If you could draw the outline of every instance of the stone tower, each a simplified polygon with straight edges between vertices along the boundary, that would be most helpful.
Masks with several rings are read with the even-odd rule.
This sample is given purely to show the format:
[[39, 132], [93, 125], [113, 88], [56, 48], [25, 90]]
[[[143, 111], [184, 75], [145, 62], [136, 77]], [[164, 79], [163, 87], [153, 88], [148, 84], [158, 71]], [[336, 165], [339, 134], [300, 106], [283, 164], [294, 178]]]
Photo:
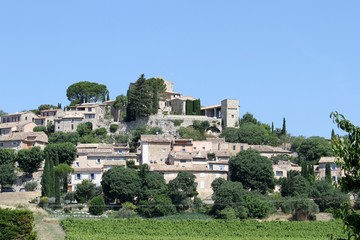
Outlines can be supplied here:
[[239, 100], [235, 99], [226, 99], [221, 101], [221, 113], [222, 117], [223, 127], [233, 127], [238, 128], [239, 126]]

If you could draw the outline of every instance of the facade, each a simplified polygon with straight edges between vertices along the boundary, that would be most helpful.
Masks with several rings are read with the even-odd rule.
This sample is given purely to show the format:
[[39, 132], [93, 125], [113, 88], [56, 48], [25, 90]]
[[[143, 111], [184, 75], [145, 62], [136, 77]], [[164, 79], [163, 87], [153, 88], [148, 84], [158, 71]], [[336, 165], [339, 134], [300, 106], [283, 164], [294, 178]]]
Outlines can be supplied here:
[[15, 132], [10, 134], [0, 136], [0, 148], [7, 148], [16, 150], [27, 149], [38, 146], [43, 150], [48, 143], [48, 136], [43, 132]]
[[318, 178], [322, 180], [323, 179], [325, 179], [326, 171], [326, 164], [328, 163], [330, 164], [331, 174], [332, 179], [334, 182], [338, 182], [338, 179], [342, 177], [340, 176], [343, 176], [343, 172], [336, 162], [336, 157], [321, 157], [319, 161], [319, 164], [316, 172], [318, 173]]
[[226, 127], [231, 127], [238, 128], [239, 126], [239, 101], [236, 99], [226, 99], [221, 101], [221, 114], [223, 122], [223, 126]]
[[44, 110], [40, 111], [40, 115], [38, 116], [34, 119], [34, 123], [38, 126], [43, 126], [45, 127], [49, 125], [47, 124], [54, 124], [56, 118], [64, 116], [65, 112], [61, 109], [47, 109], [49, 110]]
[[287, 176], [288, 171], [292, 170], [293, 171], [301, 171], [301, 167], [300, 166], [289, 161], [280, 161], [276, 164], [273, 164], [273, 168], [274, 176], [276, 179], [282, 178], [282, 177], [286, 178]]
[[15, 132], [32, 132], [34, 127], [37, 125], [33, 122], [37, 116], [34, 113], [30, 112], [19, 112], [21, 113], [17, 113], [5, 115], [0, 117], [0, 135], [7, 135], [11, 134]]
[[162, 135], [141, 135], [140, 142], [141, 155], [141, 159], [140, 164], [149, 164], [147, 165], [155, 164], [159, 164], [163, 165], [167, 163], [169, 159], [169, 154], [171, 150], [171, 146], [173, 139], [173, 137], [169, 135], [170, 136]]
[[278, 156], [281, 155], [286, 155], [291, 156], [291, 151], [284, 149], [280, 147], [276, 147], [265, 145], [249, 145], [249, 148], [254, 149], [260, 152], [260, 155], [264, 156], [270, 159], [272, 157]]

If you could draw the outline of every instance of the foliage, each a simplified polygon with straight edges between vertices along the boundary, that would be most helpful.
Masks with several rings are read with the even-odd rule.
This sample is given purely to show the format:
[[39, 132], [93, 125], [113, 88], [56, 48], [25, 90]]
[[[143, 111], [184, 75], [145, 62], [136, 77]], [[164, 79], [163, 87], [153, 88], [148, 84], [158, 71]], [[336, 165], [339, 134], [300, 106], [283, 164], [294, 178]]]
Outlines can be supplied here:
[[77, 125], [76, 131], [79, 135], [81, 137], [91, 134], [93, 129], [93, 126], [91, 122], [87, 122], [85, 123], [81, 123]]
[[69, 165], [71, 165], [75, 159], [77, 150], [75, 145], [69, 142], [65, 142], [63, 143], [59, 143], [49, 144], [45, 147], [44, 152], [46, 157], [47, 156], [51, 159], [55, 159], [58, 155], [59, 161], [59, 163], [65, 163]]
[[273, 173], [271, 161], [265, 157], [261, 156], [259, 152], [253, 149], [249, 149], [244, 151], [239, 152], [236, 156], [230, 159], [229, 164], [229, 169], [230, 177], [231, 181], [237, 181], [242, 183], [245, 189], [249, 189], [252, 191], [257, 190], [261, 192], [261, 193], [265, 193], [269, 190], [273, 190], [275, 185], [274, 180], [274, 173]]
[[109, 129], [111, 133], [114, 133], [118, 130], [119, 126], [118, 124], [111, 124]]
[[200, 99], [195, 99], [197, 100], [186, 100], [185, 106], [186, 112], [185, 110], [185, 115], [201, 115], [201, 106]]
[[141, 180], [137, 173], [134, 169], [118, 166], [106, 171], [103, 175], [101, 183], [105, 197], [112, 200], [118, 199], [121, 202], [135, 202], [135, 199], [140, 196], [141, 190]]
[[301, 139], [303, 138], [296, 139], [296, 140], [295, 144], [294, 142], [292, 148], [298, 155], [298, 159], [300, 160], [304, 160], [309, 161], [315, 164], [319, 161], [320, 157], [325, 156], [331, 156], [335, 155], [331, 148], [331, 145], [325, 138], [321, 137], [314, 136], [309, 138]]
[[117, 213], [115, 217], [118, 218], [129, 218], [133, 217], [137, 215], [136, 208], [137, 210], [137, 206], [130, 202], [126, 202], [124, 203], [123, 203], [121, 208]]
[[79, 134], [76, 132], [53, 132], [49, 137], [49, 144], [58, 143], [62, 143], [69, 142], [75, 145], [79, 142], [79, 138], [80, 138]]
[[270, 201], [268, 197], [258, 193], [250, 192], [244, 196], [245, 205], [244, 205], [247, 210], [249, 219], [250, 218], [258, 218], [260, 219], [268, 217], [271, 213], [275, 212], [275, 209], [273, 205]]
[[71, 85], [67, 88], [66, 95], [68, 99], [71, 103], [72, 105], [80, 103], [83, 103], [96, 102], [100, 100], [105, 101], [106, 95], [109, 93], [106, 86], [102, 84], [100, 84], [93, 82], [84, 81], [80, 81]]
[[37, 171], [41, 166], [41, 164], [44, 158], [44, 156], [43, 152], [40, 147], [33, 147], [29, 149], [22, 149], [18, 151], [16, 159], [18, 164], [18, 167], [24, 172], [28, 174], [32, 174]]
[[35, 191], [38, 185], [39, 184], [35, 181], [33, 181], [25, 183], [24, 187], [26, 191]]
[[74, 170], [72, 167], [65, 163], [61, 163], [54, 167], [54, 171], [55, 175], [59, 178], [60, 182], [60, 188], [64, 194], [65, 193], [67, 192], [68, 184], [67, 178], [69, 174], [74, 172]]
[[[330, 116], [337, 125], [337, 127], [346, 132], [348, 136], [344, 137], [341, 137], [337, 135], [333, 136], [332, 141], [332, 148], [338, 159], [337, 163], [345, 173], [339, 181], [340, 186], [342, 190], [347, 192], [351, 191], [355, 192], [359, 192], [360, 188], [360, 163], [359, 159], [360, 153], [360, 143], [358, 140], [360, 137], [360, 128], [354, 125], [341, 114], [337, 112], [333, 112]], [[360, 215], [351, 209], [350, 210], [348, 205], [344, 209], [344, 215], [343, 220], [345, 224], [348, 235], [348, 238], [352, 237], [356, 239], [360, 239]]]
[[322, 212], [334, 209], [340, 209], [341, 206], [349, 205], [350, 204], [348, 195], [335, 188], [331, 183], [321, 180], [323, 181], [318, 181], [314, 182], [313, 189], [311, 195], [314, 200], [315, 203], [319, 206], [319, 210]]
[[201, 132], [191, 127], [180, 127], [180, 129], [178, 131], [181, 138], [186, 139], [193, 139], [194, 141], [198, 141], [205, 140], [206, 136]]
[[326, 162], [325, 169], [325, 181], [326, 181], [331, 184], [332, 180], [331, 173], [331, 167], [329, 161], [327, 164]]
[[176, 119], [173, 121], [175, 127], [176, 126], [180, 126], [183, 122], [184, 121], [180, 119]]
[[33, 132], [43, 132], [47, 133], [47, 128], [44, 126], [37, 126], [33, 128]]
[[128, 143], [129, 139], [129, 135], [127, 134], [116, 134], [118, 135], [114, 135], [113, 137], [116, 143]]
[[8, 163], [15, 163], [16, 156], [15, 151], [16, 150], [12, 149], [0, 148], [0, 165]]
[[199, 131], [201, 133], [205, 133], [206, 129], [210, 127], [210, 125], [208, 121], [202, 121], [197, 120], [193, 121], [193, 127], [194, 129]]
[[281, 188], [280, 190], [283, 197], [292, 196], [303, 196], [307, 197], [310, 193], [311, 190], [309, 181], [299, 174], [299, 172], [293, 171], [288, 171], [287, 178], [282, 178], [279, 180]]
[[163, 79], [157, 78], [153, 78], [146, 80], [143, 73], [135, 83], [130, 85], [127, 95], [128, 103], [126, 107], [126, 120], [131, 121], [135, 120], [139, 117], [146, 117], [152, 114], [156, 114], [158, 110], [158, 103], [166, 89]]
[[326, 239], [332, 236], [344, 237], [341, 226], [339, 221], [318, 222], [276, 221], [262, 221], [262, 222], [250, 220], [241, 221], [235, 220], [230, 221], [216, 220], [189, 220], [183, 221], [162, 219], [164, 220], [130, 218], [130, 219], [65, 219], [60, 222], [65, 230], [69, 239], [87, 239], [92, 240], [105, 238], [109, 240], [121, 239], [154, 240], [174, 239], [175, 240], [185, 239], [194, 240], [207, 239], [211, 240], [220, 239], [226, 239], [233, 240], [238, 239], [251, 240], [282, 240], [289, 239], [300, 240], [305, 239], [309, 240]]
[[138, 147], [138, 143], [141, 137], [141, 135], [148, 134], [153, 135], [158, 134], [162, 134], [163, 132], [161, 128], [156, 127], [152, 127], [150, 128], [146, 125], [140, 125], [131, 131], [131, 136], [132, 135], [130, 143], [130, 150], [133, 152], [135, 152], [137, 147]]
[[172, 201], [167, 194], [161, 194], [160, 195], [156, 195], [153, 199], [144, 200], [140, 201], [138, 211], [140, 214], [146, 217], [152, 218], [153, 217], [159, 217], [164, 216], [171, 215], [176, 213], [176, 208], [172, 203]]
[[153, 199], [155, 196], [168, 193], [167, 192], [167, 186], [165, 181], [164, 176], [159, 173], [155, 172], [150, 172], [147, 165], [143, 164], [140, 168], [139, 175], [141, 179], [141, 199], [146, 200]]
[[90, 181], [90, 180], [85, 179], [79, 184], [77, 184], [77, 186], [75, 194], [75, 199], [80, 203], [85, 203], [87, 202], [95, 196], [95, 184]]
[[175, 204], [176, 205], [178, 210], [185, 210], [189, 208], [191, 203], [191, 198], [197, 195], [198, 195], [198, 193], [196, 189], [197, 188], [197, 184], [195, 181], [196, 178], [195, 175], [189, 172], [179, 172], [176, 178], [172, 180], [169, 181], [168, 186], [168, 193], [174, 205]]
[[32, 211], [22, 209], [20, 210], [0, 209], [0, 239], [16, 239], [33, 240], [37, 240], [37, 235], [34, 229], [34, 217]]
[[17, 177], [15, 173], [15, 169], [14, 164], [9, 163], [5, 163], [5, 164], [0, 165], [0, 183], [1, 187], [14, 185], [13, 184], [16, 182]]
[[256, 125], [260, 125], [261, 124], [251, 113], [247, 112], [247, 114], [246, 112], [240, 120], [240, 127], [245, 124], [247, 123], [251, 123]]
[[311, 214], [317, 213], [319, 211], [318, 207], [313, 200], [307, 199], [308, 198], [296, 197], [290, 197], [292, 198], [287, 198], [282, 207], [283, 211], [286, 213], [291, 213], [293, 216], [293, 220], [302, 221], [307, 220]]
[[101, 128], [97, 128], [94, 132], [97, 137], [106, 137], [107, 133], [107, 132], [106, 128], [102, 127]]
[[102, 215], [104, 213], [105, 209], [105, 204], [104, 200], [102, 196], [96, 196], [90, 200], [89, 205], [89, 213], [92, 215]]

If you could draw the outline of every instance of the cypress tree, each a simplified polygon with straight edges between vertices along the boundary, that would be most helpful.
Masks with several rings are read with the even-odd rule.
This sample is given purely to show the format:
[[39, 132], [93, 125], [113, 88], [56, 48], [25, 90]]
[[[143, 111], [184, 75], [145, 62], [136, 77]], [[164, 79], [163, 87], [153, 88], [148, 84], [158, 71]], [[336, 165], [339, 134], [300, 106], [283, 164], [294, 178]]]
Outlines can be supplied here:
[[44, 196], [49, 196], [50, 184], [49, 161], [49, 160], [47, 157], [45, 160], [44, 169], [41, 181], [41, 195]]
[[193, 111], [193, 102], [190, 100], [186, 100], [186, 110], [185, 114], [188, 115], [192, 115]]
[[286, 121], [284, 116], [283, 120], [283, 124], [281, 132], [282, 135], [286, 135], [287, 134], [286, 125]]
[[331, 172], [331, 168], [330, 163], [326, 163], [325, 168], [325, 181], [329, 183], [332, 183]]
[[[60, 176], [58, 176], [58, 175], [54, 173], [54, 183], [55, 195], [54, 193], [55, 197], [55, 202], [56, 206], [60, 206]], [[56, 154], [55, 159], [55, 161], [54, 166], [58, 166], [59, 164], [59, 158], [58, 154]]]
[[334, 129], [332, 129], [331, 136], [331, 140], [335, 137], [335, 133]]
[[271, 128], [271, 132], [274, 133], [274, 123], [272, 122]]
[[309, 175], [308, 171], [308, 167], [306, 163], [306, 161], [301, 161], [301, 176], [305, 178], [306, 179], [308, 179]]
[[48, 197], [54, 197], [55, 195], [55, 178], [54, 167], [54, 163], [52, 159], [49, 159], [49, 177], [48, 186], [49, 190], [48, 195], [49, 193]]
[[193, 101], [193, 115], [201, 115], [201, 106], [200, 99], [197, 99]]
[[314, 167], [310, 162], [307, 167], [308, 171], [307, 169], [308, 173], [308, 179], [311, 183], [312, 182], [315, 180], [315, 176]]

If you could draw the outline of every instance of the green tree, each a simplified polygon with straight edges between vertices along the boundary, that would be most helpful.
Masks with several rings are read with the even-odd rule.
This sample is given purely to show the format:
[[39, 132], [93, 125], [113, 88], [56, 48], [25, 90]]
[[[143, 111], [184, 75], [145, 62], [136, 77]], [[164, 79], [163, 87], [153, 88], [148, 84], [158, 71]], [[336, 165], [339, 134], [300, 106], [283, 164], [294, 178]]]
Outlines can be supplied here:
[[260, 123], [251, 113], [247, 112], [247, 114], [246, 112], [240, 120], [240, 126], [246, 123], [251, 123], [256, 125], [260, 125]]
[[311, 137], [304, 139], [296, 149], [293, 149], [297, 152], [299, 160], [303, 160], [310, 161], [316, 164], [322, 156], [332, 156], [335, 154], [332, 150], [331, 145], [325, 138], [321, 137], [317, 137], [315, 136], [316, 137]]
[[96, 102], [100, 100], [104, 100], [107, 94], [109, 93], [107, 89], [106, 85], [100, 84], [93, 82], [84, 81], [80, 81], [71, 85], [67, 88], [66, 95], [71, 104], [86, 103], [92, 102]]
[[128, 202], [135, 202], [139, 196], [141, 192], [141, 179], [137, 173], [134, 169], [121, 167], [115, 167], [105, 172], [103, 175], [101, 183], [103, 190], [104, 194], [109, 200], [113, 200], [118, 199], [121, 203]]
[[119, 121], [123, 120], [126, 116], [126, 110], [128, 102], [127, 97], [128, 96], [120, 95], [118, 96], [117, 96], [113, 104], [113, 106], [116, 110], [120, 111], [120, 112], [117, 119], [115, 119], [115, 121]]
[[331, 184], [332, 182], [331, 172], [331, 168], [330, 163], [326, 163], [325, 168], [325, 181]]
[[191, 127], [180, 127], [180, 130], [179, 128], [178, 132], [181, 138], [186, 139], [193, 139], [195, 141], [199, 141], [207, 139], [205, 138], [207, 137], [203, 133], [198, 130], [195, 129]]
[[47, 133], [47, 128], [44, 126], [37, 126], [33, 128], [33, 132], [43, 132]]
[[269, 190], [273, 190], [275, 185], [274, 180], [274, 174], [272, 168], [272, 164], [270, 160], [265, 157], [261, 156], [259, 152], [252, 149], [248, 149], [239, 153], [234, 157], [230, 159], [229, 164], [229, 169], [230, 177], [231, 181], [237, 181], [242, 183], [245, 189], [249, 189], [252, 191], [257, 190], [261, 192], [261, 193], [265, 193]]
[[76, 132], [55, 132], [50, 135], [48, 140], [49, 142], [49, 144], [58, 143], [62, 143], [69, 142], [75, 145], [77, 145], [77, 143], [81, 140], [79, 140], [80, 138], [79, 134]]
[[176, 213], [176, 209], [168, 195], [164, 194], [159, 194], [161, 195], [155, 195], [153, 199], [145, 200], [141, 200], [139, 204], [138, 212], [142, 215], [146, 217], [152, 218], [153, 217], [159, 217], [164, 216], [171, 215]]
[[284, 178], [280, 179], [281, 193], [282, 197], [293, 196], [300, 196], [307, 197], [310, 193], [311, 189], [309, 181], [302, 176], [297, 172], [293, 171], [289, 171], [288, 174], [287, 178]]
[[[344, 172], [344, 176], [338, 181], [340, 185], [342, 190], [348, 192], [360, 192], [360, 163], [359, 159], [360, 147], [360, 142], [357, 140], [360, 139], [360, 128], [354, 125], [341, 114], [337, 112], [332, 112], [330, 116], [332, 118], [333, 122], [337, 124], [337, 127], [347, 133], [346, 137], [335, 135], [332, 140], [332, 148], [338, 158], [338, 164]], [[343, 221], [346, 227], [348, 234], [348, 238], [352, 237], [355, 239], [360, 239], [360, 214], [348, 206], [344, 208], [344, 212]]]
[[167, 192], [167, 186], [164, 177], [160, 174], [156, 172], [150, 172], [149, 168], [147, 164], [144, 164], [140, 166], [140, 168], [139, 175], [141, 179], [141, 194], [140, 198], [144, 200], [146, 200], [153, 199], [155, 196], [168, 193]]
[[89, 205], [89, 213], [92, 215], [102, 215], [104, 213], [105, 209], [105, 204], [104, 200], [102, 196], [96, 196], [90, 200]]
[[78, 183], [75, 194], [75, 199], [80, 203], [85, 203], [87, 202], [95, 196], [95, 184], [90, 181], [91, 180], [84, 179], [79, 185]]
[[57, 155], [59, 159], [59, 163], [65, 163], [69, 165], [71, 165], [75, 159], [77, 150], [75, 145], [71, 143], [67, 142], [63, 142], [65, 143], [59, 143], [49, 144], [45, 147], [44, 151], [45, 155], [49, 157], [49, 159], [55, 159]]
[[92, 123], [88, 122], [84, 123], [82, 123], [78, 124], [78, 125], [76, 129], [76, 130], [80, 137], [82, 137], [86, 135], [91, 134], [93, 129]]
[[14, 185], [13, 184], [16, 182], [17, 177], [15, 173], [15, 168], [13, 164], [11, 163], [5, 163], [0, 165], [0, 183], [1, 187]]
[[0, 165], [8, 163], [15, 163], [16, 157], [15, 150], [12, 149], [0, 148]]
[[0, 116], [3, 116], [8, 114], [4, 111], [0, 109]]
[[61, 163], [54, 167], [54, 170], [56, 177], [57, 175], [60, 181], [60, 188], [62, 193], [66, 193], [68, 188], [68, 178], [69, 174], [74, 172], [74, 170], [72, 167], [65, 163]]
[[159, 100], [164, 98], [164, 93], [166, 90], [166, 86], [163, 79], [159, 78], [149, 78], [151, 79], [147, 79], [146, 83], [149, 85], [150, 93], [149, 99], [151, 102], [151, 114], [157, 114], [159, 107]]
[[17, 159], [18, 167], [24, 172], [31, 175], [38, 170], [41, 166], [44, 156], [43, 152], [40, 147], [32, 147], [34, 148], [26, 149], [22, 149], [18, 151], [16, 159]]
[[172, 180], [169, 181], [168, 186], [168, 192], [173, 204], [175, 204], [179, 210], [185, 210], [189, 208], [191, 204], [191, 198], [198, 195], [198, 193], [196, 189], [197, 188], [197, 184], [195, 181], [196, 178], [195, 175], [189, 172], [179, 172], [176, 178]]
[[119, 126], [118, 124], [111, 124], [109, 129], [111, 133], [114, 133], [118, 130]]
[[286, 125], [286, 121], [284, 117], [283, 119], [283, 123], [282, 127], [281, 132], [282, 135], [286, 135], [287, 134]]
[[43, 174], [41, 180], [41, 196], [50, 196], [50, 187], [51, 189], [50, 183], [51, 179], [50, 172], [50, 161], [48, 157], [46, 157], [45, 160]]

